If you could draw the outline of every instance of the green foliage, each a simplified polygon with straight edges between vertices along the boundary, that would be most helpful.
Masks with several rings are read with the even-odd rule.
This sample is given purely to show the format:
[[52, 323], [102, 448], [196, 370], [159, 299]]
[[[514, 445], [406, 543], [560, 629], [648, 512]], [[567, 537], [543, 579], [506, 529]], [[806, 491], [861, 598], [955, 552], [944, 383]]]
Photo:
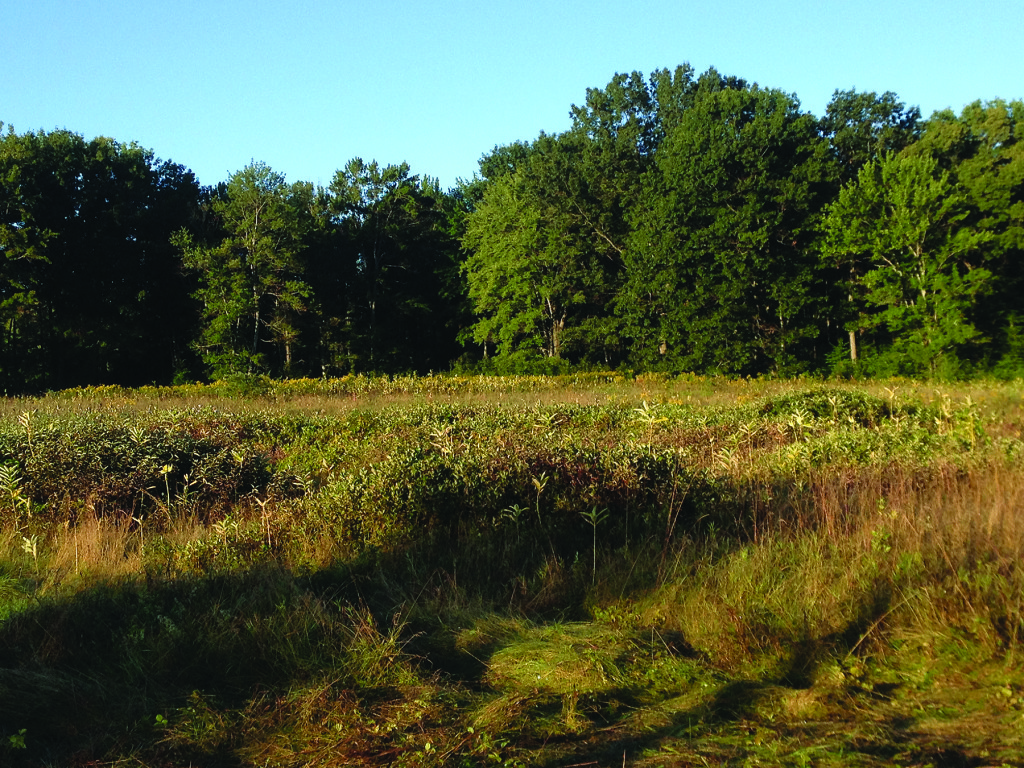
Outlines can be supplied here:
[[637, 363], [649, 367], [745, 374], [790, 370], [807, 359], [820, 330], [817, 304], [823, 299], [811, 253], [814, 219], [824, 200], [821, 195], [830, 172], [824, 146], [812, 117], [799, 112], [798, 103], [784, 93], [728, 82], [712, 70], [701, 78], [697, 97], [670, 129], [632, 217], [633, 228], [624, 257], [628, 279], [617, 309], [625, 317]]
[[239, 372], [226, 375], [220, 378], [221, 390], [229, 397], [248, 399], [269, 395], [273, 390], [273, 384], [271, 379], [265, 375]]
[[115, 382], [134, 385], [171, 377], [175, 368], [185, 365], [192, 326], [188, 287], [168, 239], [174, 230], [189, 221], [198, 206], [199, 188], [192, 174], [179, 165], [158, 160], [150, 150], [102, 137], [89, 140], [65, 130], [17, 134], [12, 129], [0, 136], [0, 387], [11, 394], [84, 384]]
[[1002, 355], [993, 370], [993, 375], [1002, 379], [1007, 380], [1024, 378], [1024, 331], [1021, 331], [1019, 317], [1015, 314], [1010, 316], [1005, 332], [1005, 347]]
[[621, 224], [599, 222], [601, 211], [593, 209], [591, 218], [580, 206], [601, 204], [583, 199], [589, 190], [582, 189], [586, 158], [596, 151], [589, 140], [570, 134], [539, 139], [515, 172], [509, 173], [489, 185], [476, 209], [469, 215], [463, 245], [470, 253], [463, 267], [474, 308], [480, 318], [472, 330], [474, 342], [494, 347], [501, 357], [587, 358], [600, 350], [607, 364], [617, 344], [615, 328], [607, 309], [614, 294], [621, 248], [601, 227], [616, 226], [614, 237], [621, 241]]
[[619, 74], [572, 106], [570, 130], [498, 146], [481, 158], [479, 174], [446, 193], [432, 177], [413, 175], [407, 163], [384, 165], [355, 158], [337, 171], [329, 187], [292, 183], [256, 160], [218, 185], [201, 189], [190, 172], [134, 144], [58, 131], [0, 135], [0, 388], [15, 394], [86, 384], [182, 383], [206, 376], [334, 376], [353, 373], [457, 370], [549, 374], [629, 364], [650, 371], [785, 375], [826, 371], [845, 377], [905, 375], [958, 378], [997, 370], [1002, 378], [1015, 377], [1019, 296], [1024, 292], [1024, 156], [1020, 139], [1024, 108], [1020, 100], [977, 102], [927, 119], [891, 92], [836, 91], [821, 119], [801, 111], [795, 96], [710, 69], [699, 76], [687, 64], [671, 69]]
[[841, 179], [844, 183], [854, 179], [865, 164], [882, 158], [888, 154], [900, 151], [918, 139], [921, 133], [919, 108], [906, 106], [894, 93], [888, 91], [880, 95], [873, 92], [858, 92], [852, 89], [845, 91], [836, 90], [826, 109], [826, 113], [821, 122], [822, 131], [829, 137], [832, 150], [842, 169]]
[[1021, 139], [1024, 128], [1024, 103], [1019, 100], [1008, 102], [996, 99], [990, 102], [975, 102], [966, 106], [959, 116], [947, 111], [936, 113], [927, 123], [920, 141], [906, 151], [931, 157], [951, 174], [969, 204], [970, 216], [963, 224], [987, 237], [984, 265], [994, 276], [986, 299], [975, 308], [974, 320], [982, 335], [991, 340], [995, 360], [1012, 348], [1012, 335], [1024, 278], [1020, 255], [1024, 245], [1024, 200], [1021, 195], [1024, 188], [1024, 143]]
[[881, 161], [867, 163], [858, 174], [856, 183], [845, 187], [828, 211], [826, 253], [852, 272], [851, 292], [857, 299], [851, 331], [877, 330], [890, 342], [877, 365], [893, 373], [938, 375], [949, 372], [956, 359], [956, 351], [978, 340], [979, 333], [971, 322], [973, 306], [992, 278], [990, 271], [976, 266], [975, 258], [990, 236], [958, 225], [968, 214], [967, 201], [949, 176], [932, 158], [887, 156]]
[[[407, 163], [385, 166], [355, 158], [333, 176], [329, 201], [335, 227], [345, 251], [328, 257], [347, 265], [345, 274], [336, 276], [346, 300], [341, 304], [325, 289], [321, 300], [334, 308], [326, 331], [343, 357], [329, 360], [325, 370], [358, 371], [427, 371], [444, 369], [457, 354], [455, 339], [465, 321], [465, 291], [459, 276], [458, 250], [453, 233], [461, 227], [461, 214], [453, 199], [441, 191], [435, 180], [412, 175]], [[337, 265], [323, 264], [329, 275], [336, 273]]]
[[33, 514], [54, 520], [70, 512], [90, 510], [116, 516], [137, 517], [158, 512], [168, 518], [179, 513], [206, 515], [244, 496], [265, 491], [271, 481], [271, 471], [264, 449], [247, 434], [245, 424], [200, 410], [167, 413], [149, 420], [90, 416], [41, 418], [30, 440], [22, 427], [0, 429], [0, 461], [4, 462], [6, 510], [17, 518]]
[[[211, 203], [211, 210], [218, 218], [226, 236], [213, 245], [195, 244], [191, 235], [183, 229], [173, 240], [181, 251], [185, 266], [197, 274], [200, 285], [195, 297], [203, 304], [205, 325], [197, 347], [214, 378], [221, 378], [229, 374], [255, 374], [273, 370], [290, 371], [294, 346], [298, 338], [297, 320], [307, 309], [312, 290], [304, 281], [304, 268], [299, 256], [302, 246], [298, 234], [298, 219], [301, 213], [292, 200], [303, 188], [287, 187], [283, 176], [261, 163], [253, 163], [231, 176], [223, 190]], [[271, 367], [267, 349], [279, 348], [280, 363]]]
[[485, 348], [492, 343], [501, 357], [534, 355], [614, 365], [623, 359], [627, 347], [619, 319], [612, 313], [623, 281], [623, 257], [630, 228], [628, 214], [640, 192], [644, 171], [649, 168], [666, 132], [695, 89], [691, 68], [682, 65], [673, 72], [658, 70], [646, 84], [640, 72], [617, 76], [603, 89], [588, 89], [585, 104], [572, 107], [573, 128], [558, 136], [543, 135], [530, 145], [517, 144], [480, 161], [487, 182], [469, 219], [463, 245], [471, 252], [464, 269], [478, 319], [472, 337]]
[[[799, 410], [816, 419], [827, 419], [840, 423], [848, 421], [867, 427], [877, 426], [883, 418], [894, 414], [895, 403], [856, 389], [819, 388], [813, 390], [789, 393], [769, 398], [758, 407], [759, 414], [766, 416], [785, 417]], [[917, 409], [908, 403], [899, 408], [900, 413], [914, 413]]]

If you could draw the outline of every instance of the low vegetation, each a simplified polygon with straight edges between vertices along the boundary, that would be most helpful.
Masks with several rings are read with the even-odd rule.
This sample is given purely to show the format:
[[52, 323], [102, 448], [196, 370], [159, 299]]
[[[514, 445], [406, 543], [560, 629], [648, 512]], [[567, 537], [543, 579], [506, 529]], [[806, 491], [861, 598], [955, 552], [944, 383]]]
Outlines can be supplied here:
[[2, 403], [0, 415], [0, 764], [15, 766], [141, 766], [544, 765], [1024, 766], [1024, 390], [1019, 382], [929, 386], [904, 380], [867, 384], [584, 374], [571, 377], [368, 377], [278, 382], [247, 376], [209, 386], [80, 389]]

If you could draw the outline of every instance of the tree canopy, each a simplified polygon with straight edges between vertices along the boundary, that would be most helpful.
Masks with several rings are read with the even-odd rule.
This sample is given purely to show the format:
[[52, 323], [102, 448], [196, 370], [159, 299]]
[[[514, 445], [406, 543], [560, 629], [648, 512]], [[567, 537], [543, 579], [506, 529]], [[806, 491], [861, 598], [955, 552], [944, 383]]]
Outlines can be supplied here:
[[0, 380], [7, 391], [17, 392], [114, 381], [137, 384], [166, 379], [188, 362], [193, 310], [177, 253], [169, 241], [173, 231], [194, 221], [201, 191], [192, 174], [179, 165], [157, 159], [150, 150], [101, 137], [88, 141], [69, 131], [15, 133], [10, 129], [0, 140]]
[[895, 94], [837, 90], [820, 118], [804, 110], [796, 95], [684, 64], [673, 69], [618, 74], [570, 108], [571, 128], [499, 145], [479, 159], [479, 173], [448, 190], [404, 164], [351, 159], [326, 187], [292, 181], [257, 160], [214, 186], [201, 187], [190, 171], [135, 144], [59, 130], [18, 133], [0, 123], [0, 383], [9, 394], [98, 383], [139, 384], [231, 375], [318, 376], [363, 371], [424, 372], [457, 366], [516, 371], [602, 366], [750, 375], [796, 373], [955, 376], [988, 371], [1009, 377], [1024, 373], [1024, 101], [992, 100], [924, 117]]

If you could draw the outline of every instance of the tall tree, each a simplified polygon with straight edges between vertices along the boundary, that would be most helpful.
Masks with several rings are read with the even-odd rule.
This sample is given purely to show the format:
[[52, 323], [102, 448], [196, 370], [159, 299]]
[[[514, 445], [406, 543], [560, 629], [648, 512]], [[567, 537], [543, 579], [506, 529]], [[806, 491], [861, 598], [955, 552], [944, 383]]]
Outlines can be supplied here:
[[469, 254], [463, 267], [478, 320], [472, 331], [474, 340], [482, 345], [485, 355], [494, 347], [507, 365], [526, 366], [541, 358], [603, 359], [619, 345], [610, 306], [615, 294], [617, 274], [622, 271], [620, 254], [624, 238], [619, 198], [605, 186], [606, 180], [594, 170], [594, 142], [584, 135], [572, 132], [556, 137], [542, 135], [531, 146], [529, 155], [512, 171], [489, 185], [480, 204], [469, 214], [463, 244]]
[[471, 215], [464, 244], [470, 253], [465, 265], [470, 297], [480, 318], [473, 330], [474, 339], [485, 346], [494, 344], [501, 355], [560, 357], [567, 320], [572, 305], [583, 301], [578, 256], [565, 232], [554, 222], [545, 220], [540, 209], [523, 195], [517, 173], [504, 177], [489, 188], [480, 207]]
[[878, 352], [874, 366], [879, 372], [936, 375], [956, 366], [956, 351], [980, 337], [971, 320], [974, 301], [987, 286], [991, 275], [974, 261], [991, 236], [964, 223], [970, 212], [964, 193], [953, 182], [949, 172], [940, 169], [936, 160], [926, 156], [890, 156], [867, 163], [860, 171], [855, 182], [844, 187], [836, 201], [829, 206], [825, 227], [827, 234], [826, 253], [853, 266], [849, 272], [855, 276], [852, 294], [863, 297], [858, 325], [875, 333]]
[[500, 148], [481, 161], [481, 171], [491, 186], [467, 219], [466, 248], [472, 253], [466, 265], [471, 294], [481, 318], [473, 331], [475, 339], [482, 344], [497, 343], [500, 354], [536, 355], [613, 364], [621, 360], [624, 351], [619, 320], [612, 310], [622, 282], [624, 251], [629, 232], [628, 216], [672, 111], [695, 87], [690, 68], [681, 66], [676, 72], [658, 71], [647, 82], [640, 73], [616, 74], [604, 89], [588, 89], [584, 104], [572, 107], [573, 128], [557, 136], [541, 134], [533, 143]]
[[507, 145], [497, 145], [489, 152], [483, 155], [478, 162], [479, 170], [471, 180], [459, 180], [458, 193], [465, 203], [467, 210], [472, 210], [482, 202], [485, 191], [490, 184], [513, 172], [526, 161], [531, 151], [529, 142], [517, 141]]
[[[1002, 358], [1012, 372], [1024, 369], [1024, 346], [1020, 333], [1024, 318], [1020, 297], [1024, 294], [1024, 100], [1008, 102], [999, 99], [988, 102], [975, 102], [966, 106], [959, 116], [948, 110], [935, 113], [926, 123], [920, 140], [906, 150], [908, 154], [931, 157], [950, 174], [950, 179], [964, 196], [969, 210], [961, 225], [987, 234], [990, 239], [984, 251], [984, 266], [992, 272], [991, 291], [986, 301], [975, 307], [974, 319], [981, 334], [992, 340], [987, 353], [994, 363]], [[971, 262], [977, 265], [978, 257], [976, 253]]]
[[199, 189], [192, 174], [176, 164], [158, 161], [149, 150], [101, 137], [89, 141], [68, 131], [16, 134], [10, 130], [0, 140], [0, 310], [4, 315], [4, 333], [0, 352], [3, 386], [18, 391], [92, 383], [136, 384], [169, 380], [185, 362], [191, 307], [175, 250], [168, 243], [171, 232], [190, 221], [198, 205]]
[[212, 245], [196, 244], [188, 233], [182, 230], [174, 240], [182, 251], [185, 265], [197, 273], [200, 285], [196, 295], [203, 305], [204, 324], [198, 346], [212, 376], [220, 377], [233, 373], [290, 373], [298, 337], [296, 320], [307, 311], [311, 291], [304, 278], [297, 208], [292, 197], [295, 192], [301, 201], [305, 187], [289, 188], [283, 176], [262, 163], [254, 162], [232, 175], [223, 191], [212, 203], [212, 209], [219, 218], [226, 236]]
[[38, 295], [41, 279], [41, 270], [47, 259], [46, 245], [56, 236], [55, 232], [40, 225], [36, 218], [42, 213], [34, 182], [37, 147], [33, 147], [31, 137], [18, 137], [10, 126], [0, 143], [0, 248], [0, 320], [2, 324], [2, 346], [0, 350], [0, 382], [6, 391], [29, 391], [45, 381], [45, 362], [39, 352], [47, 331], [41, 326], [41, 311]]
[[618, 308], [634, 341], [634, 358], [643, 365], [745, 374], [798, 368], [813, 359], [826, 312], [817, 299], [823, 280], [813, 256], [814, 220], [827, 199], [830, 160], [813, 116], [800, 112], [797, 100], [786, 94], [727, 79], [712, 71], [701, 77], [692, 105], [684, 110], [658, 150], [655, 167], [647, 174], [643, 199], [632, 215], [633, 230], [625, 256], [627, 280]]
[[888, 153], [900, 151], [914, 142], [920, 134], [920, 110], [916, 107], [907, 107], [891, 90], [879, 95], [874, 92], [860, 92], [852, 89], [844, 91], [836, 90], [821, 121], [822, 132], [829, 140], [835, 157], [839, 164], [841, 182], [851, 181], [867, 162], [881, 158]]
[[454, 339], [457, 330], [452, 327], [461, 308], [460, 286], [451, 284], [451, 276], [457, 273], [458, 248], [453, 229], [455, 212], [447, 195], [440, 190], [436, 181], [412, 175], [408, 164], [382, 166], [356, 158], [336, 173], [330, 188], [333, 211], [348, 248], [350, 286], [348, 364], [349, 369], [386, 371], [437, 370], [447, 366], [457, 352]]

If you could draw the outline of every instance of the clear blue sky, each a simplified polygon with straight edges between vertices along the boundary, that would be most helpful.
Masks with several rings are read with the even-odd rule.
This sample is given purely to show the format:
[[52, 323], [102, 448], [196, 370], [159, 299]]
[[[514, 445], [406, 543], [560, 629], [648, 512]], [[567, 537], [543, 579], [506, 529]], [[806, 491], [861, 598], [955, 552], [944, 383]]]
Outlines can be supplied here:
[[0, 0], [3, 75], [0, 79], [0, 119], [20, 132], [63, 127], [88, 137], [106, 135], [125, 142], [132, 140], [192, 169], [204, 185], [220, 182], [255, 158], [296, 180], [329, 183], [335, 171], [355, 155], [384, 163], [408, 161], [414, 172], [439, 177], [443, 187], [472, 176], [480, 156], [494, 146], [568, 128], [570, 104], [583, 102], [586, 87], [603, 87], [616, 72], [649, 71], [688, 62], [700, 73], [712, 65], [722, 72], [797, 94], [806, 110], [821, 115], [835, 88], [894, 92], [925, 113], [982, 99], [1024, 97], [1024, 0], [842, 0], [633, 0], [629, 2], [440, 0], [336, 0], [135, 0]]

